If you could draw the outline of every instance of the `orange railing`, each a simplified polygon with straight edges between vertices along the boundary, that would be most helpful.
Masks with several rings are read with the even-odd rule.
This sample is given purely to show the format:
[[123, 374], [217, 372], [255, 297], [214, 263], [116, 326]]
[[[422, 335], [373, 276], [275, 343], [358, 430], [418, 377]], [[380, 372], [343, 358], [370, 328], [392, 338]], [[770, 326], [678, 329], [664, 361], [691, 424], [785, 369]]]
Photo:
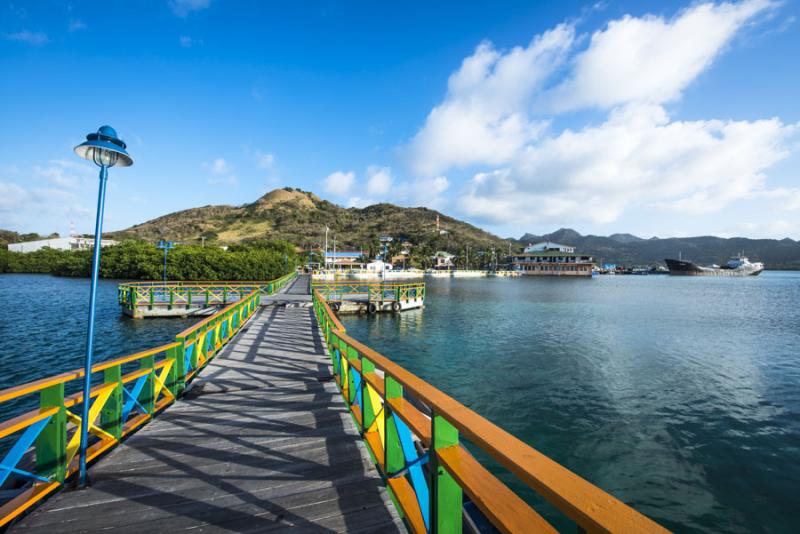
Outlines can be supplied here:
[[315, 290], [313, 295], [315, 312], [330, 354], [336, 380], [353, 417], [407, 524], [413, 532], [462, 532], [464, 493], [497, 529], [503, 532], [556, 532], [555, 528], [534, 509], [471, 455], [461, 442], [464, 438], [497, 462], [575, 523], [578, 528], [589, 532], [631, 532], [650, 533], [667, 532], [664, 528], [611, 495], [587, 481], [377, 352], [348, 335], [322, 294]]

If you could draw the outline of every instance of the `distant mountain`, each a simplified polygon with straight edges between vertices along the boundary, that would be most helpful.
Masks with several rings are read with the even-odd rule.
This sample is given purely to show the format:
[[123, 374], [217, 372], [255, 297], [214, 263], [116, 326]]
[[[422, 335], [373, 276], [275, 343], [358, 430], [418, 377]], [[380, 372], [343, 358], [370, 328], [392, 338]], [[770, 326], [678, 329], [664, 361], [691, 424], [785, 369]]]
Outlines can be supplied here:
[[332, 249], [334, 235], [339, 249], [352, 248], [375, 249], [379, 236], [388, 235], [398, 240], [408, 240], [419, 250], [433, 251], [442, 249], [457, 253], [468, 245], [473, 252], [494, 247], [507, 251], [509, 242], [472, 225], [427, 208], [406, 208], [384, 203], [361, 208], [344, 208], [320, 198], [313, 193], [291, 188], [284, 188], [271, 191], [254, 202], [240, 206], [219, 205], [199, 207], [168, 214], [121, 231], [109, 233], [109, 237], [151, 240], [166, 239], [188, 243], [199, 243], [203, 237], [209, 242], [232, 244], [264, 239], [284, 239], [302, 247], [310, 245], [319, 246], [324, 241], [325, 225], [329, 226], [329, 245]]
[[648, 265], [656, 263], [663, 263], [664, 258], [677, 258], [679, 254], [686, 259], [702, 264], [722, 264], [732, 255], [743, 252], [753, 261], [762, 261], [770, 269], [800, 269], [800, 242], [789, 239], [777, 240], [772, 239], [724, 238], [709, 236], [704, 236], [681, 238], [657, 238], [645, 239], [629, 234], [614, 234], [608, 237], [589, 235], [584, 236], [574, 230], [562, 228], [553, 233], [539, 236], [527, 233], [517, 241], [522, 245], [542, 241], [551, 241], [575, 246], [578, 250], [592, 255], [598, 263], [602, 262], [630, 265]]

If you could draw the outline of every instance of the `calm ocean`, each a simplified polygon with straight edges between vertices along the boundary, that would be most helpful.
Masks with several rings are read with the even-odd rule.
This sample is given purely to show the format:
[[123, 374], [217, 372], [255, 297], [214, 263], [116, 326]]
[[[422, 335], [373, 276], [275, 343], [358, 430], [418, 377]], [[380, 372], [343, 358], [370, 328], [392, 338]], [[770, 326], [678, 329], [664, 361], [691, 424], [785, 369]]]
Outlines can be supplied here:
[[[348, 332], [594, 483], [667, 526], [679, 532], [795, 532], [798, 526], [800, 457], [800, 273], [768, 272], [759, 277], [742, 279], [620, 276], [580, 280], [538, 279], [430, 279], [425, 310], [368, 317], [342, 317]], [[88, 281], [33, 275], [1, 275], [0, 288], [0, 388], [81, 366], [84, 347]], [[116, 303], [116, 281], [100, 282], [98, 321], [98, 359], [111, 358], [167, 342], [194, 319], [131, 320], [122, 316]], [[0, 406], [0, 421], [6, 417], [9, 407]], [[511, 475], [502, 478], [522, 491]]]

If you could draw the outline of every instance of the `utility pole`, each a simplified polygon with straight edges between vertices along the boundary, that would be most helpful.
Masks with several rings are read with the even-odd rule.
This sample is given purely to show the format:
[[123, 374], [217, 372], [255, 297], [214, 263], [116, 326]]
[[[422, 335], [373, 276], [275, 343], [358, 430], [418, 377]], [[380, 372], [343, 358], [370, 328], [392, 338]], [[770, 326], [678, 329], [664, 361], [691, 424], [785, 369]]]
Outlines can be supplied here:
[[328, 243], [328, 234], [329, 228], [326, 224], [325, 231], [325, 237], [324, 258], [324, 262], [323, 271], [327, 269], [328, 265], [327, 259]]
[[333, 265], [334, 275], [335, 277], [336, 269], [336, 238], [334, 234], [333, 241]]

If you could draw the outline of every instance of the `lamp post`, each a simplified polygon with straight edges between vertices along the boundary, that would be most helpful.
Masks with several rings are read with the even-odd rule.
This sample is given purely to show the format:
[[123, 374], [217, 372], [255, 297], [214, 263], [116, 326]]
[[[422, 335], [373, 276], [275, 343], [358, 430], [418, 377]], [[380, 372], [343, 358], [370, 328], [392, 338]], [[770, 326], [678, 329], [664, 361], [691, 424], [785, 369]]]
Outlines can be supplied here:
[[93, 162], [100, 167], [98, 202], [97, 207], [90, 293], [88, 324], [84, 373], [82, 412], [80, 431], [79, 466], [78, 487], [85, 487], [87, 483], [86, 460], [89, 420], [89, 411], [91, 388], [91, 374], [93, 350], [97, 284], [99, 269], [106, 184], [109, 168], [116, 165], [127, 167], [133, 165], [133, 160], [126, 150], [126, 144], [118, 138], [115, 130], [108, 125], [100, 127], [96, 133], [87, 134], [85, 142], [75, 147], [74, 150], [77, 155]]
[[165, 285], [167, 282], [167, 259], [168, 251], [174, 248], [174, 242], [161, 240], [156, 247], [164, 250], [164, 260], [163, 281]]

